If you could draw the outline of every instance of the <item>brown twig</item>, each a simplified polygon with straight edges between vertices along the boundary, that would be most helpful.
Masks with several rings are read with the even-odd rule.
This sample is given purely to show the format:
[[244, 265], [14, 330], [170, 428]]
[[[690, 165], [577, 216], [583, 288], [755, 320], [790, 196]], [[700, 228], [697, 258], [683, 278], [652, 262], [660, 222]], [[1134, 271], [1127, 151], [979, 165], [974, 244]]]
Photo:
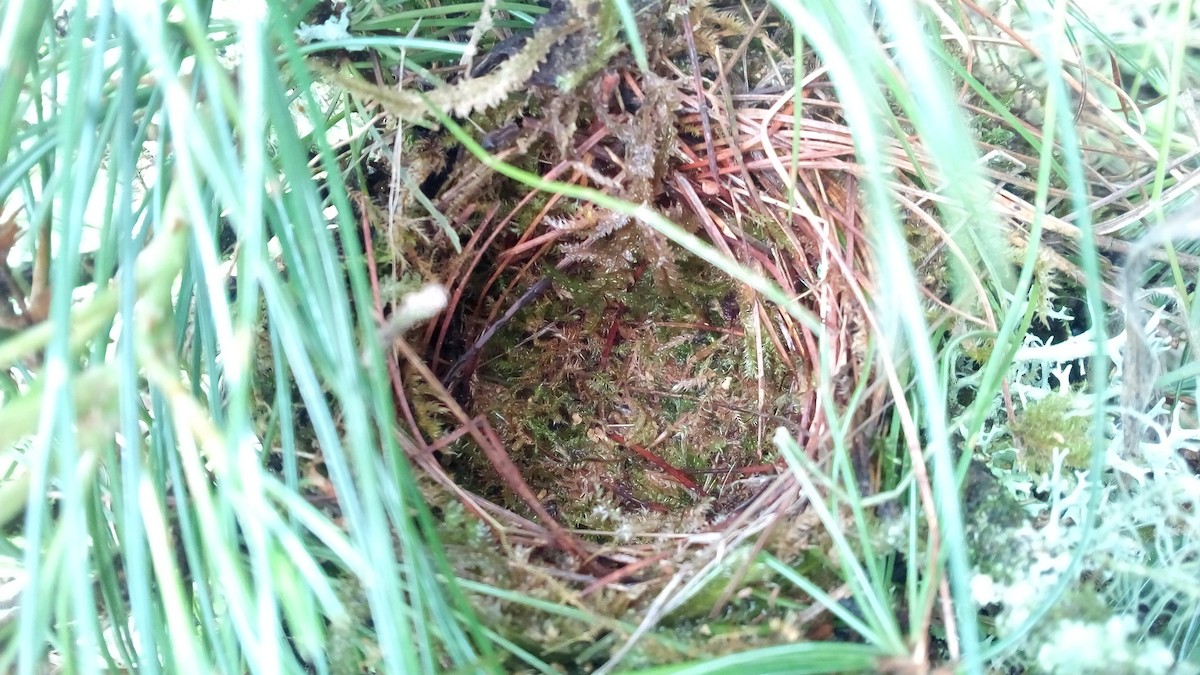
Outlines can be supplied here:
[[638, 444], [627, 442], [622, 436], [612, 433], [607, 433], [608, 438], [614, 442], [634, 452], [665, 472], [685, 487], [701, 497], [706, 496], [705, 491], [685, 473], [657, 455]]
[[538, 517], [551, 534], [554, 542], [560, 549], [574, 557], [587, 567], [594, 567], [599, 575], [608, 572], [597, 566], [588, 554], [585, 545], [566, 530], [549, 512], [536, 496], [525, 481], [518, 468], [507, 453], [486, 420], [470, 418], [458, 402], [443, 386], [435, 375], [408, 343], [401, 339], [396, 341], [395, 347], [428, 384], [438, 398], [458, 421], [466, 428], [479, 447], [483, 450], [489, 461], [504, 481], [526, 504]]

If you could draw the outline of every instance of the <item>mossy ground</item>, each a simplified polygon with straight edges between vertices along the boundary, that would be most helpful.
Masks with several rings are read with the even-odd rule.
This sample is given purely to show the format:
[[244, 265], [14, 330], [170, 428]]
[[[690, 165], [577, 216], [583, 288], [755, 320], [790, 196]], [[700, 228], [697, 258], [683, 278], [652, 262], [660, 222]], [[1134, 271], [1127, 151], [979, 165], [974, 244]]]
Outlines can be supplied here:
[[[759, 378], [758, 350], [742, 326], [753, 318], [733, 283], [699, 260], [684, 258], [677, 261], [677, 275], [666, 279], [635, 267], [625, 274], [578, 268], [520, 313], [486, 347], [468, 396], [477, 413], [484, 414], [533, 489], [569, 528], [619, 532], [628, 538], [641, 531], [693, 532], [750, 497], [757, 469], [773, 461], [761, 430], [774, 427], [772, 420], [787, 413], [791, 376], [772, 365], [768, 352]], [[485, 459], [466, 446], [448, 465], [462, 485], [517, 511], [524, 510], [521, 501], [504, 488]], [[662, 461], [647, 460], [646, 452]]]

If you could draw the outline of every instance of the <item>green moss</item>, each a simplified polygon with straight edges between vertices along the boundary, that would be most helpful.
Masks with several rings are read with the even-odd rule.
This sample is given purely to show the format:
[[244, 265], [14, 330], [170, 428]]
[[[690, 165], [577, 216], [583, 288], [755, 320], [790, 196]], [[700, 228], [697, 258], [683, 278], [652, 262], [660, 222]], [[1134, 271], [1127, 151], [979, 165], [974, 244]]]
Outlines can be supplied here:
[[[689, 625], [695, 620], [707, 618], [717, 603], [727, 592], [729, 584], [734, 580], [733, 568], [713, 577], [693, 596], [671, 615], [669, 625], [682, 628]], [[728, 603], [719, 616], [726, 622], [732, 621], [743, 628], [759, 613], [765, 609], [763, 602], [751, 597], [743, 598], [728, 598]], [[741, 578], [742, 584], [751, 584], [763, 582], [769, 578], [769, 574], [762, 565], [752, 564]], [[739, 617], [745, 621], [739, 621]]]
[[1012, 130], [998, 126], [992, 126], [981, 129], [980, 137], [983, 143], [1003, 148], [1013, 147], [1018, 136]]
[[[966, 529], [973, 559], [993, 563], [1006, 581], [1012, 580], [1009, 576], [1013, 570], [1014, 556], [1019, 556], [1012, 547], [1013, 533], [1029, 522], [1025, 512], [1017, 501], [984, 464], [973, 460], [969, 468], [964, 493], [964, 510], [968, 525]], [[985, 569], [985, 573], [996, 575], [996, 571]]]
[[[754, 417], [737, 411], [758, 408], [758, 374], [744, 375], [744, 364], [757, 362], [743, 338], [726, 333], [722, 305], [737, 297], [729, 279], [699, 260], [680, 253], [665, 274], [655, 274], [634, 254], [608, 264], [598, 259], [576, 264], [569, 271], [545, 270], [555, 280], [551, 290], [528, 306], [491, 340], [484, 352], [472, 395], [477, 413], [487, 414], [522, 476], [545, 503], [557, 505], [560, 518], [569, 527], [631, 531], [694, 528], [698, 494], [676, 476], [649, 461], [631, 447], [636, 444], [680, 470], [718, 470], [714, 474], [693, 472], [690, 477], [705, 487], [718, 510], [737, 501], [733, 493], [721, 498], [738, 481], [705, 479], [724, 470], [761, 463]], [[451, 469], [459, 483], [484, 495], [502, 494], [505, 506], [527, 514], [527, 506], [503, 487], [484, 456], [466, 452]], [[772, 415], [791, 375], [767, 370], [765, 413]], [[631, 223], [621, 231], [637, 232]]]
[[1045, 473], [1051, 470], [1055, 453], [1066, 451], [1063, 467], [1084, 468], [1090, 463], [1091, 441], [1091, 417], [1079, 404], [1079, 396], [1073, 392], [1055, 392], [1039, 400], [1030, 402], [1016, 413], [1010, 429], [1020, 448], [1019, 461], [1024, 468], [1033, 473]]
[[961, 341], [961, 347], [963, 354], [978, 364], [982, 365], [988, 362], [992, 355], [995, 344], [994, 338], [969, 338]]

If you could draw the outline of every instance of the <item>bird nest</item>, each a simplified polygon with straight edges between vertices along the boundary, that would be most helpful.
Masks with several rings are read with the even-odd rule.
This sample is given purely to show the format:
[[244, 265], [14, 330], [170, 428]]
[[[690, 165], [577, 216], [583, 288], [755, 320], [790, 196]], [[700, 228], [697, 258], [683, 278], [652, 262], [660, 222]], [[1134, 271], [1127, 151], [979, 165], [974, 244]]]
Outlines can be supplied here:
[[[831, 454], [830, 428], [850, 429], [848, 450], [865, 491], [876, 483], [870, 456], [888, 392], [873, 376], [865, 309], [868, 248], [856, 193], [851, 141], [823, 96], [807, 102], [803, 119], [794, 117], [790, 95], [736, 95], [733, 118], [708, 101], [702, 107], [691, 80], [678, 71], [642, 75], [619, 65], [603, 70], [576, 92], [505, 104], [482, 115], [480, 141], [501, 160], [554, 180], [652, 206], [712, 249], [775, 284], [797, 304], [783, 309], [638, 219], [499, 175], [446, 134], [425, 135], [404, 152], [409, 161], [401, 189], [371, 206], [378, 218], [395, 212], [386, 247], [403, 284], [436, 279], [448, 290], [449, 308], [409, 336], [401, 406], [412, 439], [410, 453], [426, 472], [428, 497], [464, 531], [446, 538], [472, 551], [457, 557], [464, 575], [560, 602], [568, 595], [608, 618], [646, 609], [652, 598], [703, 570], [730, 562], [718, 553], [741, 541], [794, 557], [812, 545], [813, 529], [799, 525], [805, 503], [771, 439], [783, 427], [818, 462]], [[735, 586], [719, 582], [682, 615], [701, 616], [727, 606]], [[597, 628], [580, 622], [551, 631], [587, 643]], [[788, 169], [795, 135], [804, 138], [798, 163]], [[478, 521], [490, 526], [482, 541], [475, 528]], [[802, 321], [797, 306], [820, 322]], [[788, 200], [792, 185], [802, 201]]]
[[[615, 18], [600, 16], [589, 39], [567, 2], [554, 2], [527, 39], [497, 43], [487, 56], [461, 68], [453, 84], [418, 96], [415, 78], [398, 90], [333, 79], [363, 100], [380, 103], [387, 150], [369, 167], [374, 183], [357, 200], [366, 222], [378, 224], [368, 251], [386, 298], [435, 280], [448, 291], [445, 311], [396, 342], [401, 364], [395, 373], [406, 452], [419, 467], [458, 575], [497, 590], [479, 609], [501, 635], [546, 660], [587, 664], [624, 654], [619, 641], [633, 636], [646, 663], [831, 634], [818, 605], [780, 604], [771, 573], [753, 565], [759, 551], [770, 551], [838, 600], [838, 564], [825, 557], [826, 535], [806, 509], [811, 498], [774, 441], [787, 436], [822, 471], [836, 464], [848, 490], [873, 494], [907, 450], [927, 513], [932, 511], [917, 427], [907, 406], [892, 405], [905, 385], [882, 327], [871, 311], [876, 238], [868, 235], [855, 144], [827, 76], [815, 62], [803, 84], [789, 80], [786, 25], [765, 29], [766, 9], [751, 23], [699, 1], [684, 14], [639, 13], [650, 70], [603, 46], [616, 35]], [[902, 209], [910, 255], [939, 331], [957, 332], [964, 361], [986, 362], [992, 345], [970, 329], [998, 330], [982, 284], [951, 302], [948, 258], [965, 255], [938, 223], [953, 208], [927, 186], [940, 176], [915, 136], [879, 144], [877, 160], [891, 171], [888, 191]], [[991, 211], [1004, 215], [1007, 229], [974, 234], [1008, 241], [1007, 258], [987, 261], [1001, 275], [1024, 254], [1033, 209], [1030, 148], [980, 114], [981, 136], [1001, 138], [979, 167], [993, 184]], [[1070, 329], [1047, 312], [1057, 284], [1083, 277], [1066, 257], [1044, 246], [1034, 262], [1035, 307], [1047, 328]], [[428, 117], [430, 101], [470, 122], [472, 140], [407, 122]], [[1051, 216], [1044, 226], [1065, 239], [1077, 231]], [[696, 625], [712, 630], [718, 616], [729, 630], [711, 641]], [[713, 260], [737, 262], [737, 280], [712, 265]], [[630, 621], [665, 628], [650, 635]], [[567, 53], [609, 55], [583, 62]], [[644, 215], [663, 214], [678, 230]], [[640, 206], [626, 209], [596, 195]]]

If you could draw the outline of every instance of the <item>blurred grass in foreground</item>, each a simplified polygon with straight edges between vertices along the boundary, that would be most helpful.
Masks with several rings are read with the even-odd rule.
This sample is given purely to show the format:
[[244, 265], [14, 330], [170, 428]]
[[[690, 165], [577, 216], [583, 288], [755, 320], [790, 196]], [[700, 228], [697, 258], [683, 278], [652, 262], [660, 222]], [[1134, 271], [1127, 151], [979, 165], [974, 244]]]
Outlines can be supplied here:
[[[0, 419], [0, 515], [16, 610], [0, 621], [0, 670], [32, 673], [51, 657], [67, 673], [138, 668], [147, 672], [346, 672], [353, 650], [378, 650], [370, 667], [389, 672], [497, 672], [515, 659], [540, 672], [553, 672], [540, 656], [481, 622], [468, 596], [535, 605], [539, 601], [456, 576], [399, 443], [387, 361], [347, 183], [360, 184], [373, 111], [313, 80], [304, 57], [326, 50], [370, 48], [390, 64], [414, 70], [458, 61], [481, 4], [397, 8], [387, 3], [361, 3], [347, 16], [350, 36], [298, 46], [294, 30], [318, 3], [251, 4], [217, 18], [189, 1], [146, 7], [100, 2], [60, 15], [50, 4], [7, 1], [0, 37], [0, 195], [22, 236], [3, 251], [19, 273], [4, 281], [15, 300], [0, 353], [6, 371]], [[1111, 36], [1062, 2], [1022, 15], [1044, 67], [1040, 125], [1026, 125], [967, 68], [959, 34], [980, 14], [971, 3], [883, 3], [875, 17], [860, 3], [776, 1], [775, 9], [791, 26], [794, 80], [824, 68], [851, 133], [875, 263], [871, 344], [898, 405], [889, 422], [898, 458], [884, 487], [905, 509], [902, 543], [880, 543], [870, 512], [882, 499], [861, 494], [848, 460], [849, 424], [832, 430], [833, 461], [817, 467], [786, 432], [776, 436], [777, 447], [831, 539], [844, 589], [823, 588], [786, 563], [765, 554], [758, 563], [847, 626], [855, 641], [802, 642], [659, 668], [654, 672], [839, 672], [929, 666], [932, 652], [973, 673], [1005, 660], [1035, 663], [1032, 635], [1065, 595], [1079, 592], [1079, 574], [1119, 555], [1096, 544], [1106, 533], [1140, 531], [1133, 522], [1096, 521], [1109, 486], [1092, 479], [1061, 522], [1079, 534], [1052, 583], [1003, 632], [980, 618], [971, 526], [960, 488], [971, 452], [989, 448], [1034, 321], [1058, 310], [1039, 276], [1047, 229], [1071, 222], [1078, 300], [1070, 305], [1093, 331], [1074, 359], [1088, 359], [1091, 476], [1100, 476], [1114, 432], [1105, 301], [1100, 237], [1131, 241], [1143, 226], [1095, 205], [1096, 186], [1125, 179], [1143, 187], [1126, 199], [1153, 223], [1187, 195], [1197, 138], [1175, 118], [1187, 116], [1192, 17], [1181, 17], [1165, 49], [1149, 36]], [[1186, 586], [1194, 518], [1171, 509], [1178, 535], [1156, 527], [1155, 557], [1111, 568], [1118, 581], [1105, 599], [1118, 619], [1137, 607], [1138, 582], [1162, 574], [1170, 587], [1130, 636], [1150, 639], [1162, 617], [1173, 658], [1193, 660], [1200, 628], [1197, 598]], [[1059, 75], [1102, 63], [1108, 54], [1166, 96], [1127, 142], [1150, 159], [1154, 179], [1141, 182], [1141, 164], [1094, 151], [1099, 139], [1119, 127], [1120, 95], [1103, 88], [1111, 116], [1080, 119], [1078, 96]], [[587, 200], [640, 219], [820, 331], [821, 319], [805, 313], [772, 282], [716, 251], [647, 207], [547, 180], [489, 159], [488, 166], [532, 187]], [[974, 333], [945, 336], [911, 258], [912, 220], [915, 211], [931, 214], [954, 251], [948, 304], [979, 320]], [[1033, 184], [1014, 189], [1013, 213], [996, 213], [998, 178], [982, 169], [981, 132], [1019, 137], [1031, 151]], [[1172, 250], [1149, 266], [1143, 277], [1179, 290], [1174, 309], [1193, 335], [1194, 272]], [[319, 448], [337, 504], [336, 515], [313, 506], [306, 461]], [[505, 29], [527, 26], [543, 7], [496, 2]], [[1162, 377], [1194, 395], [1195, 362], [1186, 357]], [[921, 175], [913, 190], [896, 189], [895, 147]], [[975, 371], [963, 373], [962, 355], [973, 339], [989, 344]], [[699, 576], [680, 580], [674, 608], [702, 586]], [[959, 381], [971, 381], [969, 403], [949, 401]], [[960, 99], [969, 88], [983, 107], [963, 114]], [[623, 641], [640, 627], [608, 616]], [[819, 385], [832, 389], [831, 366], [822, 362]], [[842, 414], [830, 397], [821, 400], [830, 420]], [[1067, 499], [1067, 488], [1051, 484], [1051, 503]], [[588, 617], [565, 603], [546, 612]], [[367, 63], [366, 52], [346, 51], [346, 59]], [[1178, 424], [1167, 435], [1190, 443]]]

